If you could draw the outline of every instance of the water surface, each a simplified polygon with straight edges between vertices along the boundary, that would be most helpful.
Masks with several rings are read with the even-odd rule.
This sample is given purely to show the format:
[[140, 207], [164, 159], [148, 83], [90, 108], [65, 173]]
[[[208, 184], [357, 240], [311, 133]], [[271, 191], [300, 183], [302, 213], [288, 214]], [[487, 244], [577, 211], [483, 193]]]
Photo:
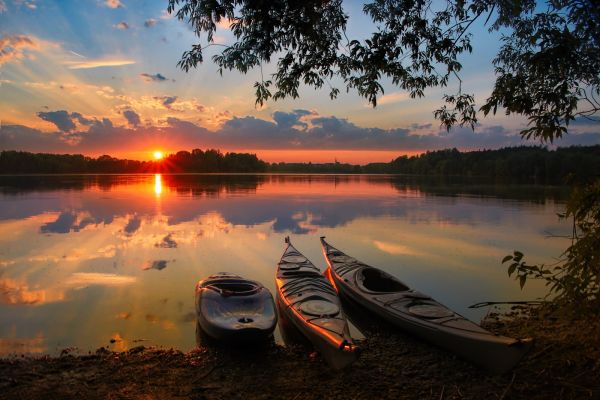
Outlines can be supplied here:
[[486, 311], [466, 308], [479, 301], [533, 299], [545, 294], [542, 284], [528, 284], [522, 293], [499, 261], [514, 249], [524, 250], [531, 262], [552, 262], [567, 245], [564, 240], [546, 237], [568, 233], [569, 225], [555, 217], [563, 209], [564, 191], [559, 188], [497, 185], [387, 176], [283, 175], [114, 175], [90, 176], [0, 176], [0, 355], [28, 353], [57, 353], [70, 346], [84, 353], [104, 345], [119, 351], [139, 345], [173, 347], [186, 351], [195, 347], [194, 285], [197, 280], [221, 270], [258, 280], [274, 292], [274, 271], [284, 248], [284, 237], [290, 235], [295, 246], [323, 270], [325, 266], [318, 238], [325, 235], [333, 245], [359, 259], [389, 272], [477, 322]]

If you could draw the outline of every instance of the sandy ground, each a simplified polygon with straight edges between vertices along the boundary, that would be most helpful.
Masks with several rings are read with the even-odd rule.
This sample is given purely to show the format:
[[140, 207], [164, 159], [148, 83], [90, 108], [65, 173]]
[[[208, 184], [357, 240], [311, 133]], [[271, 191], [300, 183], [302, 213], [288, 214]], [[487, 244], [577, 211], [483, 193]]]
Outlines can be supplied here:
[[490, 318], [485, 326], [496, 332], [517, 337], [533, 336], [536, 342], [534, 347], [514, 370], [501, 376], [491, 375], [449, 353], [385, 326], [371, 325], [362, 344], [363, 351], [359, 360], [343, 371], [332, 371], [317, 354], [302, 346], [283, 347], [270, 343], [261, 348], [251, 347], [241, 348], [203, 347], [189, 353], [138, 347], [123, 353], [115, 353], [102, 348], [90, 355], [74, 356], [67, 353], [59, 357], [16, 357], [0, 360], [0, 398], [5, 399], [291, 399], [530, 399], [600, 399], [600, 323], [597, 318], [585, 321], [573, 321], [563, 318], [540, 317], [537, 312], [532, 315]]

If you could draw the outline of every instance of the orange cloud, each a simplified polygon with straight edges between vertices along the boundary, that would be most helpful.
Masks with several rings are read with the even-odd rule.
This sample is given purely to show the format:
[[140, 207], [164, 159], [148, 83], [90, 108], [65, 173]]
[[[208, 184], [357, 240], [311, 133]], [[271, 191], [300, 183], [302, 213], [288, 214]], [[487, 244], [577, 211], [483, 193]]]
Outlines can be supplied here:
[[117, 332], [111, 336], [110, 342], [113, 344], [113, 350], [118, 352], [122, 352], [128, 350], [129, 345], [127, 340], [126, 340]]
[[133, 60], [123, 59], [90, 59], [86, 60], [68, 61], [63, 63], [70, 69], [89, 69], [101, 67], [111, 67], [129, 65], [137, 63]]
[[8, 278], [0, 279], [0, 304], [21, 305], [41, 304], [56, 301], [64, 300], [64, 293], [59, 291], [57, 292], [50, 292], [44, 289], [30, 289], [26, 283], [21, 282]]
[[106, 6], [113, 9], [120, 8], [124, 7], [123, 3], [119, 0], [105, 0], [104, 3]]
[[0, 37], [0, 65], [7, 62], [18, 60], [28, 57], [27, 50], [40, 50], [40, 45], [36, 38], [24, 35], [8, 35]]

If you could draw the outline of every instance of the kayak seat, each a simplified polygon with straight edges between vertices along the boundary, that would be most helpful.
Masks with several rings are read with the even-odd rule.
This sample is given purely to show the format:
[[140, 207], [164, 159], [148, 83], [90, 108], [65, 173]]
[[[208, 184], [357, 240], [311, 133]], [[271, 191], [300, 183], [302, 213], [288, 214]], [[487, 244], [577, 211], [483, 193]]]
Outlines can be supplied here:
[[368, 291], [373, 292], [401, 292], [409, 290], [409, 288], [401, 282], [390, 275], [377, 269], [368, 267], [361, 270], [357, 278], [359, 285]]

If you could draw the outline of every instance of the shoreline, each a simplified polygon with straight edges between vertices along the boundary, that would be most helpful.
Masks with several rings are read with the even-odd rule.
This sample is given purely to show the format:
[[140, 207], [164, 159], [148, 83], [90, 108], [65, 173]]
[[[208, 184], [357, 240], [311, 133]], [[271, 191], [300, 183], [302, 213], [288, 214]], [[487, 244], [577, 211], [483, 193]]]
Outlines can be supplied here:
[[183, 399], [266, 399], [379, 398], [402, 399], [533, 399], [561, 398], [572, 399], [600, 397], [600, 322], [545, 316], [535, 311], [525, 316], [516, 311], [503, 315], [491, 313], [484, 326], [497, 333], [516, 337], [535, 336], [535, 346], [511, 372], [498, 376], [489, 374], [449, 353], [415, 338], [385, 327], [375, 327], [360, 344], [363, 349], [360, 359], [343, 371], [332, 371], [318, 354], [301, 347], [284, 347], [271, 343], [262, 348], [242, 348], [204, 347], [186, 353], [176, 350], [160, 350], [139, 346], [119, 354], [102, 348], [90, 355], [74, 355], [10, 358], [0, 359], [0, 399], [80, 398]]

